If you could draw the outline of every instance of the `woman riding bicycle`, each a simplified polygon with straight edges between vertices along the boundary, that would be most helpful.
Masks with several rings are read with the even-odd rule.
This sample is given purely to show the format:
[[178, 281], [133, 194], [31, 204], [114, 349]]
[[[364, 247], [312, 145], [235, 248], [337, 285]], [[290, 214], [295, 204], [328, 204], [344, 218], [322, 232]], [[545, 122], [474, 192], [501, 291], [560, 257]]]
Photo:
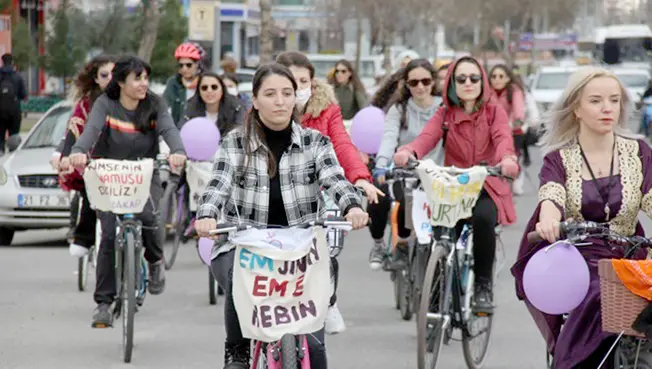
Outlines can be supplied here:
[[204, 50], [197, 44], [189, 42], [184, 42], [175, 49], [174, 57], [178, 63], [178, 73], [168, 79], [166, 85], [163, 95], [171, 112], [172, 117], [175, 124], [179, 124], [184, 115], [187, 102], [196, 94], [198, 83], [198, 76], [202, 69], [201, 61], [204, 55]]
[[79, 192], [82, 206], [71, 211], [77, 216], [73, 232], [73, 240], [69, 247], [70, 254], [75, 257], [82, 257], [88, 254], [89, 250], [95, 243], [96, 212], [90, 206], [81, 174], [70, 167], [69, 156], [72, 147], [83, 132], [90, 111], [95, 101], [111, 81], [115, 58], [108, 55], [101, 55], [94, 58], [82, 69], [73, 82], [75, 88], [74, 97], [76, 104], [69, 122], [66, 134], [60, 147], [61, 158], [57, 165], [60, 173], [62, 187]]
[[[87, 164], [89, 152], [92, 158], [101, 158], [121, 160], [136, 160], [146, 158], [155, 158], [159, 149], [159, 137], [163, 137], [170, 147], [169, 162], [174, 167], [182, 166], [186, 158], [180, 136], [163, 100], [148, 90], [151, 67], [140, 59], [130, 56], [125, 56], [118, 59], [113, 70], [113, 78], [103, 94], [95, 101], [83, 133], [73, 147], [70, 162], [74, 167], [83, 168]], [[116, 223], [115, 215], [109, 212], [98, 212], [98, 217], [101, 223], [102, 233], [97, 263], [97, 281], [94, 298], [98, 306], [93, 317], [93, 327], [106, 327], [112, 325], [112, 316], [109, 310], [116, 294], [116, 285], [115, 270], [113, 258], [115, 245]], [[157, 224], [155, 210], [161, 195], [162, 189], [158, 173], [153, 174], [151, 188], [151, 197], [142, 213], [137, 215], [143, 225], [143, 241], [145, 248], [145, 257], [149, 264], [149, 275], [148, 291], [155, 295], [163, 293], [165, 281], [162, 246], [156, 234], [155, 228]]]
[[[435, 98], [436, 88], [436, 71], [430, 62], [425, 59], [414, 59], [403, 69], [402, 84], [403, 85], [399, 100], [390, 108], [385, 118], [385, 128], [381, 145], [376, 158], [376, 167], [373, 171], [374, 176], [380, 185], [382, 190], [387, 193], [389, 189], [385, 183], [385, 176], [394, 153], [398, 146], [407, 144], [413, 141], [424, 128], [439, 106], [440, 101]], [[410, 236], [410, 230], [406, 228], [403, 190], [398, 182], [393, 189], [395, 199], [384, 198], [377, 204], [368, 204], [368, 211], [372, 219], [370, 230], [374, 243], [369, 255], [369, 263], [372, 270], [379, 270], [386, 256], [386, 246], [384, 240], [384, 235], [392, 200], [400, 201], [400, 208], [398, 212], [399, 236], [404, 239]], [[443, 161], [443, 152], [442, 145], [438, 144], [427, 156], [440, 165]]]
[[[627, 129], [630, 100], [623, 85], [611, 71], [595, 67], [583, 67], [572, 75], [561, 98], [552, 108], [547, 130], [543, 137], [544, 163], [540, 173], [541, 186], [538, 193], [539, 203], [524, 233], [535, 231], [546, 241], [534, 246], [528, 245], [526, 237], [522, 241], [516, 263], [511, 270], [515, 278], [518, 299], [524, 300], [547, 344], [548, 352], [554, 355], [554, 369], [597, 368], [614, 341], [614, 336], [601, 330], [600, 284], [598, 273], [598, 259], [623, 258], [623, 249], [607, 247], [603, 240], [591, 239], [592, 244], [577, 248], [589, 265], [591, 280], [588, 294], [580, 306], [571, 311], [565, 323], [561, 315], [549, 315], [537, 310], [526, 299], [523, 288], [523, 272], [528, 261], [536, 251], [560, 238], [560, 221], [567, 219], [608, 222], [610, 229], [624, 236], [642, 235], [643, 231], [637, 219], [640, 209], [652, 216], [652, 152], [648, 144], [635, 138]], [[640, 249], [634, 258], [645, 258], [645, 252]]]
[[[500, 165], [504, 175], [512, 177], [517, 175], [519, 169], [515, 153], [511, 131], [506, 113], [503, 108], [491, 99], [493, 92], [488, 82], [487, 76], [476, 59], [469, 57], [464, 57], [451, 64], [445, 84], [444, 106], [440, 107], [417, 138], [411, 143], [400, 148], [394, 156], [395, 163], [400, 166], [405, 166], [410, 158], [424, 158], [444, 137], [445, 165], [466, 168], [485, 163], [489, 165]], [[474, 271], [476, 278], [473, 309], [477, 313], [491, 314], [493, 310], [492, 278], [496, 247], [495, 225], [499, 224], [511, 224], [517, 219], [510, 189], [508, 183], [496, 177], [488, 177], [474, 209], [471, 221], [473, 232]]]
[[[216, 156], [213, 175], [201, 199], [195, 227], [201, 237], [210, 237], [209, 232], [216, 228], [216, 219], [221, 213], [223, 221], [260, 227], [283, 226], [295, 226], [304, 222], [317, 220], [321, 215], [317, 213], [320, 188], [324, 187], [356, 229], [366, 226], [369, 217], [361, 208], [361, 200], [357, 191], [345, 178], [329, 139], [315, 130], [305, 128], [293, 119], [295, 109], [297, 84], [289, 70], [280, 64], [269, 64], [259, 68], [253, 79], [253, 107], [244, 126], [233, 131], [224, 138]], [[235, 253], [234, 246], [228, 243], [217, 243], [213, 250], [212, 270], [220, 285], [227, 287], [224, 317], [227, 335], [225, 347], [225, 369], [249, 369], [249, 340], [243, 338], [232, 296], [231, 272]], [[326, 369], [326, 358], [324, 344], [324, 329], [309, 335], [311, 368]]]

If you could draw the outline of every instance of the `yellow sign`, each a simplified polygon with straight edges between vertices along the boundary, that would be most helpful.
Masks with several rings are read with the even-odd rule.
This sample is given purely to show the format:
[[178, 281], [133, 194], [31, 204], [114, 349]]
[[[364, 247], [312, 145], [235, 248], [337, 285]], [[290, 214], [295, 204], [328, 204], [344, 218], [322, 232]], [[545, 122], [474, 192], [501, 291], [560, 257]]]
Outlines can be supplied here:
[[215, 16], [216, 2], [213, 0], [191, 0], [189, 10], [188, 28], [189, 30], [189, 38], [194, 41], [213, 41], [215, 28]]

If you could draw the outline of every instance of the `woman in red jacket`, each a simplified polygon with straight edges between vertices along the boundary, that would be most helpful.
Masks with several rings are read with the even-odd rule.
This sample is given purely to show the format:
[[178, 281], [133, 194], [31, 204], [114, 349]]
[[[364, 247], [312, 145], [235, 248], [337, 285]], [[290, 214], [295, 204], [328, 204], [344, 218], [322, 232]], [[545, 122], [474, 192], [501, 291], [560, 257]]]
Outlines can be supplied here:
[[[340, 106], [339, 106], [332, 87], [324, 81], [320, 81], [315, 78], [315, 68], [304, 54], [295, 51], [283, 52], [277, 57], [276, 61], [290, 69], [298, 85], [296, 93], [296, 107], [301, 117], [302, 126], [317, 130], [323, 135], [330, 138], [338, 160], [343, 168], [348, 181], [363, 189], [366, 193], [369, 202], [378, 203], [378, 196], [385, 195], [371, 183], [372, 177], [368, 167], [363, 163], [359, 152], [352, 142], [349, 135], [344, 126]], [[344, 322], [336, 305], [336, 296], [334, 292], [326, 321], [326, 333], [333, 334], [345, 330]], [[337, 259], [332, 258], [332, 263], [335, 279], [335, 286], [337, 289], [338, 271]]]
[[[422, 158], [432, 150], [443, 136], [445, 121], [448, 131], [444, 148], [445, 152], [445, 165], [466, 168], [485, 162], [489, 165], [501, 165], [503, 174], [513, 177], [517, 175], [519, 169], [508, 119], [504, 109], [492, 99], [493, 93], [485, 72], [475, 58], [463, 57], [450, 65], [444, 87], [443, 102], [444, 106], [439, 108], [420, 134], [413, 142], [398, 149], [394, 157], [395, 164], [403, 167], [410, 158]], [[474, 232], [474, 271], [476, 278], [473, 310], [477, 313], [493, 314], [492, 276], [496, 245], [495, 228], [496, 224], [511, 224], [517, 219], [509, 183], [496, 177], [487, 177], [482, 191], [474, 209], [471, 221]]]

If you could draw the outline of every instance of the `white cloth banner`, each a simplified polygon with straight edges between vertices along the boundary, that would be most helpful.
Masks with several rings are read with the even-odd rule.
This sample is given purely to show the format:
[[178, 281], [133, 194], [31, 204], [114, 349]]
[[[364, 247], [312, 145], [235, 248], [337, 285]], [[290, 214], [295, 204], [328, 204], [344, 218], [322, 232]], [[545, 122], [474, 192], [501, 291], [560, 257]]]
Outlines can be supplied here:
[[89, 201], [94, 209], [117, 214], [138, 214], [142, 212], [150, 196], [150, 190], [154, 166], [154, 159], [145, 159], [136, 161], [105, 159], [96, 159], [91, 161], [85, 169], [83, 176]]
[[416, 189], [412, 191], [412, 220], [418, 242], [421, 244], [428, 244], [431, 242], [432, 232], [432, 227], [430, 223], [430, 207], [428, 199], [425, 192], [421, 190]]
[[312, 229], [279, 229], [253, 230], [237, 233], [228, 239], [236, 246], [232, 278], [234, 304], [238, 313], [243, 337], [268, 342], [280, 340], [284, 334], [307, 334], [315, 332], [323, 328], [333, 288], [330, 276], [330, 258], [323, 228], [316, 227]]
[[213, 163], [209, 161], [204, 161], [200, 162], [196, 161], [186, 161], [186, 180], [188, 184], [190, 192], [189, 201], [189, 209], [194, 212], [197, 211], [199, 198], [203, 195], [204, 191], [212, 176]]
[[463, 169], [452, 167], [439, 167], [431, 159], [420, 161], [417, 171], [421, 180], [423, 188], [431, 205], [431, 215], [430, 222], [433, 226], [454, 227], [459, 220], [471, 217], [473, 209], [481, 192], [485, 179], [488, 174], [486, 168], [478, 166], [467, 169]]

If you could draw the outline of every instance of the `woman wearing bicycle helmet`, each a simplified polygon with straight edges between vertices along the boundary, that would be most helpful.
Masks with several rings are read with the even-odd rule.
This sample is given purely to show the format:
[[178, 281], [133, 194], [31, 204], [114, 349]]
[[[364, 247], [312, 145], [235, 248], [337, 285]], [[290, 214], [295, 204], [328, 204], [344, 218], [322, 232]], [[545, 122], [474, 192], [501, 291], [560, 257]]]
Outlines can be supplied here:
[[[125, 56], [118, 59], [113, 70], [113, 78], [102, 96], [96, 99], [83, 132], [71, 150], [70, 161], [71, 165], [77, 168], [84, 168], [88, 161], [88, 153], [92, 150], [91, 157], [121, 160], [137, 160], [145, 158], [156, 158], [159, 148], [158, 144], [160, 136], [168, 143], [170, 150], [169, 162], [175, 168], [183, 165], [186, 157], [179, 132], [172, 119], [163, 100], [149, 90], [150, 66], [141, 59], [130, 56]], [[97, 212], [101, 223], [102, 233], [97, 264], [97, 282], [94, 298], [98, 306], [93, 317], [93, 327], [104, 328], [112, 325], [112, 317], [110, 307], [116, 294], [116, 284], [114, 261], [116, 220], [115, 215], [109, 212]], [[148, 291], [154, 295], [161, 294], [165, 287], [163, 252], [160, 238], [156, 236], [157, 219], [155, 213], [162, 191], [162, 187], [156, 170], [152, 177], [150, 201], [149, 200], [142, 213], [137, 215], [143, 224], [142, 232], [146, 258], [149, 264], [149, 274]]]
[[[486, 73], [477, 60], [471, 57], [463, 57], [450, 65], [444, 89], [443, 104], [412, 143], [399, 148], [394, 157], [395, 164], [404, 167], [410, 158], [422, 158], [435, 148], [447, 131], [444, 143], [445, 165], [466, 168], [485, 163], [489, 165], [501, 165], [502, 173], [513, 178], [518, 174], [518, 165], [507, 115], [502, 107], [492, 100], [493, 92], [489, 84]], [[493, 314], [493, 299], [492, 284], [496, 245], [495, 228], [497, 224], [512, 224], [516, 219], [516, 213], [509, 185], [506, 181], [496, 177], [488, 177], [474, 209], [471, 220], [473, 231], [474, 272], [476, 277], [473, 306], [475, 313]]]
[[174, 56], [178, 63], [179, 72], [168, 79], [163, 96], [171, 110], [171, 114], [175, 124], [178, 124], [183, 116], [187, 101], [190, 100], [197, 90], [198, 76], [201, 71], [201, 67], [200, 63], [204, 54], [204, 50], [198, 45], [194, 43], [186, 42], [178, 46], [175, 52]]
[[[554, 369], [597, 368], [614, 342], [615, 335], [602, 331], [598, 261], [602, 259], [621, 259], [624, 255], [622, 247], [608, 247], [604, 240], [589, 238], [589, 244], [577, 248], [589, 265], [590, 287], [587, 295], [579, 306], [570, 312], [565, 323], [561, 315], [549, 315], [538, 310], [528, 302], [523, 286], [523, 275], [525, 267], [533, 254], [560, 238], [560, 221], [566, 220], [606, 222], [611, 230], [623, 236], [643, 235], [643, 230], [638, 220], [640, 210], [652, 217], [652, 151], [647, 143], [628, 131], [628, 116], [631, 101], [624, 86], [611, 71], [597, 67], [582, 67], [571, 76], [562, 96], [552, 108], [547, 130], [542, 138], [545, 157], [539, 176], [541, 185], [538, 193], [539, 203], [526, 228], [519, 251], [517, 261], [511, 270], [516, 280], [517, 297], [525, 302], [547, 344], [547, 351], [553, 355]], [[545, 241], [535, 245], [528, 244], [526, 235], [535, 230]], [[612, 356], [602, 368], [614, 369]], [[634, 258], [645, 258], [646, 252], [640, 249]]]
[[[324, 187], [351, 223], [354, 229], [364, 227], [368, 221], [368, 216], [361, 208], [361, 199], [357, 191], [346, 179], [329, 139], [315, 130], [304, 128], [300, 123], [293, 120], [297, 86], [291, 72], [281, 64], [268, 64], [259, 68], [253, 79], [253, 107], [244, 126], [233, 131], [224, 138], [216, 156], [213, 175], [201, 199], [195, 227], [200, 237], [213, 237], [208, 233], [216, 228], [218, 214], [221, 221], [258, 227], [283, 226], [294, 226], [319, 219], [318, 204], [320, 188]], [[219, 242], [213, 247], [212, 270], [221, 286], [226, 286], [226, 296], [224, 318], [227, 335], [225, 347], [225, 369], [248, 369], [250, 364], [250, 342], [242, 336], [238, 318], [250, 319], [250, 315], [235, 311], [232, 293], [232, 270], [236, 248], [230, 243]], [[323, 329], [307, 335], [311, 369], [327, 369]]]

